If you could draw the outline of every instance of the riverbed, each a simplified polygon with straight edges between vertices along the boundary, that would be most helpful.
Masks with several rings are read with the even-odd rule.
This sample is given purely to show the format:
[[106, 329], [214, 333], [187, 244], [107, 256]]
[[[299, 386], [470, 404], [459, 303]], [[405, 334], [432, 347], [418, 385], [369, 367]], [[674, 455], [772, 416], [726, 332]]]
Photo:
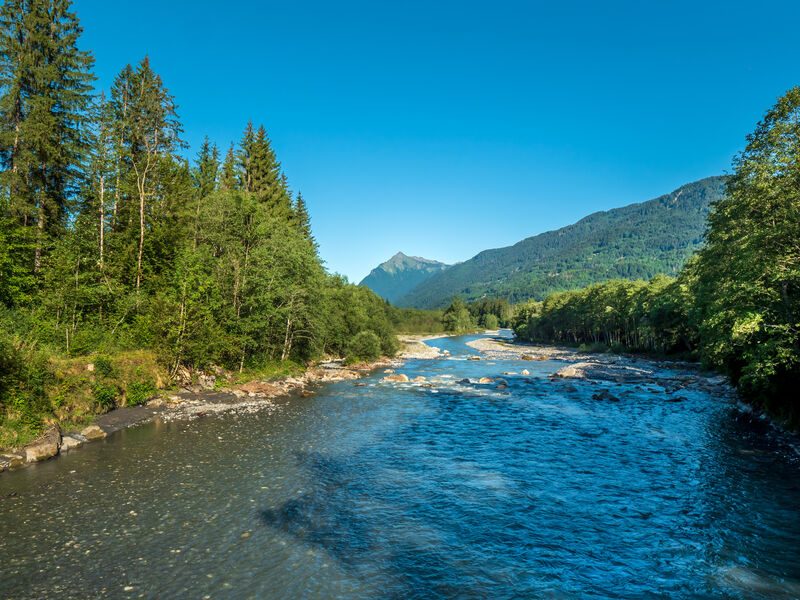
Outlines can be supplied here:
[[[164, 597], [223, 598], [468, 598], [571, 597], [800, 598], [800, 462], [795, 439], [742, 409], [734, 397], [707, 386], [668, 387], [651, 380], [632, 381], [553, 377], [566, 363], [559, 358], [532, 361], [481, 353], [468, 345], [480, 335], [427, 341], [447, 354], [439, 357], [409, 360], [396, 373], [425, 381], [387, 382], [380, 371], [362, 380], [320, 385], [313, 396], [276, 399], [274, 410], [252, 414], [224, 414], [183, 422], [155, 422], [124, 430], [60, 458], [0, 477], [0, 598]], [[674, 381], [697, 376], [672, 366], [650, 365]]]

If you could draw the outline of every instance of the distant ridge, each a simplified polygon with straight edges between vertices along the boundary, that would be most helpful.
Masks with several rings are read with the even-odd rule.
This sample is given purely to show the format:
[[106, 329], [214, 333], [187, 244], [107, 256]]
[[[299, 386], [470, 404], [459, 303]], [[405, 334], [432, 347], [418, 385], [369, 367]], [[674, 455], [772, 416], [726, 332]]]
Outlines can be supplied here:
[[724, 196], [726, 176], [715, 176], [687, 184], [670, 193], [648, 201], [592, 214], [569, 226], [524, 239], [513, 246], [483, 251], [471, 259], [429, 277], [397, 301], [397, 305], [424, 308], [441, 308], [457, 295], [469, 301], [485, 296], [503, 297], [515, 302], [531, 298], [541, 299], [553, 291], [571, 289], [614, 278], [650, 278], [658, 274], [675, 274], [702, 242], [710, 204]]
[[388, 260], [381, 264], [370, 272], [370, 274], [361, 281], [360, 285], [370, 288], [377, 294], [393, 303], [433, 275], [447, 269], [448, 265], [437, 261], [420, 257], [406, 255], [402, 252], [398, 252]]

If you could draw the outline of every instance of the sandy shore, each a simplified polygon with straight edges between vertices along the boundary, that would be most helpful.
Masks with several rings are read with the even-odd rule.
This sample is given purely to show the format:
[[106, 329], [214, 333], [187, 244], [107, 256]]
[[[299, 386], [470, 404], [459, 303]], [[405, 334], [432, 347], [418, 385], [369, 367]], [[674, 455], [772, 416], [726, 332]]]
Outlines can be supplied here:
[[446, 334], [438, 334], [434, 335], [401, 335], [397, 337], [401, 343], [402, 347], [398, 355], [400, 359], [434, 359], [444, 356], [440, 350], [434, 346], [426, 344], [424, 342], [444, 337], [446, 337]]

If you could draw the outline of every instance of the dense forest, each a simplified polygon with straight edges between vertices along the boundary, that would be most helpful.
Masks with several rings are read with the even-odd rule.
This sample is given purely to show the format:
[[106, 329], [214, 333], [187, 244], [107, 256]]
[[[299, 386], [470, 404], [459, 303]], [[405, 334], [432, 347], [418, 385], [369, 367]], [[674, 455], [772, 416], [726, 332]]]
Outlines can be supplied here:
[[725, 177], [710, 177], [681, 187], [673, 192], [652, 200], [592, 214], [569, 226], [525, 239], [510, 247], [487, 250], [470, 259], [431, 276], [398, 301], [398, 305], [425, 308], [444, 308], [455, 294], [467, 301], [488, 297], [503, 297], [516, 304], [529, 299], [541, 300], [549, 294], [558, 291], [577, 288], [617, 278], [634, 279], [649, 279], [658, 274], [676, 275], [691, 255], [700, 247], [710, 205], [724, 195]]
[[[81, 28], [68, 0], [7, 0], [0, 10], [0, 405], [0, 447], [25, 441], [49, 421], [78, 421], [115, 405], [139, 402], [182, 367], [222, 366], [237, 372], [287, 369], [324, 354], [366, 359], [396, 351], [395, 326], [403, 319], [373, 292], [326, 273], [317, 252], [302, 194], [292, 192], [264, 127], [248, 123], [240, 140], [222, 152], [207, 139], [193, 161], [188, 160], [175, 100], [147, 58], [121, 69], [108, 91], [95, 92], [92, 55], [79, 47]], [[89, 361], [96, 368], [88, 374], [84, 369]]]
[[800, 424], [800, 403], [796, 388], [800, 380], [800, 88], [793, 88], [777, 101], [747, 139], [746, 149], [735, 158], [733, 176], [727, 181], [726, 196], [712, 205], [704, 245], [675, 279], [659, 277], [649, 281], [613, 281], [579, 290], [553, 294], [541, 302], [531, 302], [519, 307], [515, 319], [515, 330], [522, 339], [614, 346], [623, 349], [692, 354], [708, 365], [730, 375], [744, 398], [795, 425]]

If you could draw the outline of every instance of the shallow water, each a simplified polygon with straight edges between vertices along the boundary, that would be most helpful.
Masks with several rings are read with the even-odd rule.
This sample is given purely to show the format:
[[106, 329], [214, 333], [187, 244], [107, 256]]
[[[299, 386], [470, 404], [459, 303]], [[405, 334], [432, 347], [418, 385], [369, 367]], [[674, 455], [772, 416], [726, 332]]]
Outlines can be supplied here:
[[[451, 360], [409, 361], [399, 372], [435, 380], [434, 387], [384, 383], [378, 373], [363, 388], [346, 381], [320, 388], [316, 397], [283, 400], [276, 412], [242, 416], [227, 415], [181, 423], [151, 424], [127, 430], [44, 464], [0, 477], [0, 598], [168, 597], [257, 598], [398, 598], [639, 597], [800, 598], [800, 462], [790, 440], [738, 410], [731, 400], [681, 389], [682, 402], [672, 402], [661, 387], [548, 380], [563, 362], [465, 361], [467, 336], [431, 342], [453, 353]], [[531, 376], [506, 376], [510, 388], [456, 383], [464, 377], [496, 376], [528, 368]], [[592, 394], [605, 387], [621, 398], [619, 402], [592, 401]]]

